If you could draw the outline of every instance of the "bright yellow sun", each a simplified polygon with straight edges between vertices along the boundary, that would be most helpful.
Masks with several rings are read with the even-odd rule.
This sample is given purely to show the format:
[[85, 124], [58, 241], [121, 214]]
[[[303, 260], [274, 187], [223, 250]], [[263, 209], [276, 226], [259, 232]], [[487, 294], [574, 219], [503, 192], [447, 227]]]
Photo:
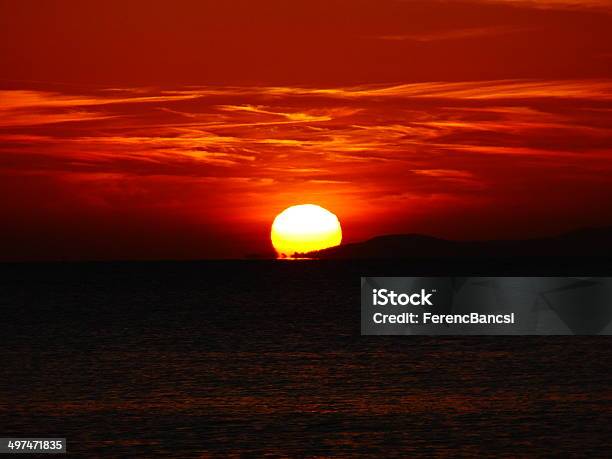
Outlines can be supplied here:
[[272, 244], [280, 257], [291, 256], [296, 253], [305, 253], [339, 245], [342, 239], [342, 232], [338, 218], [334, 214], [319, 206], [311, 204], [291, 206], [278, 214], [272, 225], [271, 236]]

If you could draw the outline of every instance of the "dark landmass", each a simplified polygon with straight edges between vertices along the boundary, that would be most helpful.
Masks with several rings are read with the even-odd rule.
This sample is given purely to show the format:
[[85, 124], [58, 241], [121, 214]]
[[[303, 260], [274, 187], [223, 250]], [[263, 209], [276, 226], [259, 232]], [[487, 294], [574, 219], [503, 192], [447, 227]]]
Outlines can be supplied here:
[[379, 236], [363, 242], [347, 244], [305, 254], [293, 254], [298, 258], [337, 259], [361, 259], [452, 258], [499, 258], [532, 257], [612, 257], [612, 227], [582, 229], [551, 237], [517, 240], [456, 241], [415, 234]]

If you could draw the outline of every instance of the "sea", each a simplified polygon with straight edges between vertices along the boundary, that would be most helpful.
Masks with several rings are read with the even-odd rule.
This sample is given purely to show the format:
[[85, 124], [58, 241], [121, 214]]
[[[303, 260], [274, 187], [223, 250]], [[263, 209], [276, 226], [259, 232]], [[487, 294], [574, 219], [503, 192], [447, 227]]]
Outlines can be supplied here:
[[[548, 457], [552, 456], [609, 457], [612, 444], [612, 342], [609, 337], [565, 336], [499, 337], [360, 336], [360, 276], [424, 273], [423, 265], [413, 262], [293, 260], [230, 261], [13, 263], [0, 265], [0, 437], [66, 437], [68, 454], [75, 457], [112, 458], [301, 457]], [[459, 262], [448, 269], [466, 270]]]

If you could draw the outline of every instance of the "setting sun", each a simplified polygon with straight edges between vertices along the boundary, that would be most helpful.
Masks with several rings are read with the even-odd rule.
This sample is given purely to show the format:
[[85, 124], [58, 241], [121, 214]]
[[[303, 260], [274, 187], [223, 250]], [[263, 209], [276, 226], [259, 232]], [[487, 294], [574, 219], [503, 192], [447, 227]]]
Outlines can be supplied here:
[[305, 253], [339, 245], [342, 239], [342, 232], [338, 218], [334, 214], [319, 206], [311, 204], [291, 206], [278, 214], [272, 225], [271, 238], [273, 246], [280, 257], [291, 256], [296, 253]]

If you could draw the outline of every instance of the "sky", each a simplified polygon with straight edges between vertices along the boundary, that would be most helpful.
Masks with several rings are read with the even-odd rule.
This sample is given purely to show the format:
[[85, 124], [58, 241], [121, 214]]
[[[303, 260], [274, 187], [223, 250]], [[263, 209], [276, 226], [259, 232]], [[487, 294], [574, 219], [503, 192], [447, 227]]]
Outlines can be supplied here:
[[612, 3], [606, 0], [475, 0], [457, 1], [419, 0], [167, 1], [0, 1], [0, 260], [177, 259], [220, 258], [272, 254], [269, 228], [276, 214], [292, 204], [317, 203], [339, 216], [347, 243], [383, 234], [418, 233], [463, 240], [535, 237], [586, 227], [612, 225]]

